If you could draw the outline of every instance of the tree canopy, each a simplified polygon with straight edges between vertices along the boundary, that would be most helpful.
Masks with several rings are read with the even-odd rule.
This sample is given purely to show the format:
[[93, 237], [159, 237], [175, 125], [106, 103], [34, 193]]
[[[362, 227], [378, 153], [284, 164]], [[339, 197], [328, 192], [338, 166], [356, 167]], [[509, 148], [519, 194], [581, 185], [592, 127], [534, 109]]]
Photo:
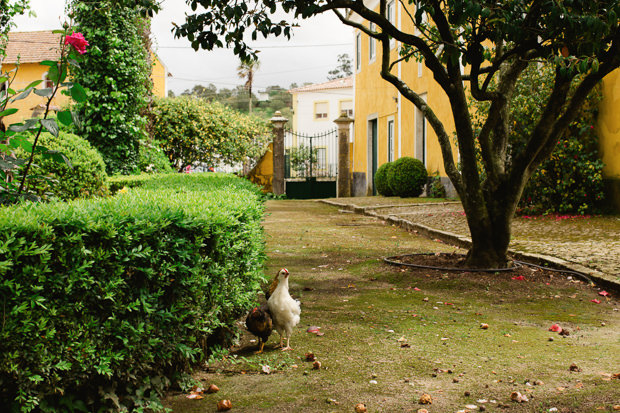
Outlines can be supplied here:
[[[188, 15], [184, 24], [176, 28], [176, 35], [188, 37], [194, 49], [229, 46], [242, 58], [256, 54], [246, 41], [261, 36], [290, 36], [295, 22], [282, 20], [277, 13], [280, 8], [298, 20], [324, 13], [335, 13], [342, 22], [377, 40], [379, 44], [382, 77], [396, 87], [399, 92], [421, 110], [438, 138], [446, 172], [459, 195], [466, 213], [472, 239], [467, 264], [473, 267], [503, 267], [507, 265], [507, 250], [510, 239], [510, 223], [526, 182], [543, 160], [550, 156], [561, 134], [575, 117], [590, 91], [602, 78], [620, 65], [620, 31], [618, 22], [619, 0], [500, 0], [403, 0], [403, 18], [409, 20], [416, 29], [409, 31], [402, 30], [387, 14], [388, 0], [380, 0], [374, 10], [368, 7], [368, 2], [353, 0], [257, 0], [245, 2], [230, 0], [186, 0], [195, 12], [200, 4], [206, 10]], [[528, 65], [544, 61], [551, 62], [554, 67], [553, 88], [523, 145], [516, 147], [509, 145], [510, 125], [508, 121], [516, 83]], [[411, 59], [421, 60], [446, 95], [451, 109], [460, 161], [458, 165], [451, 143], [451, 134], [433, 108], [392, 70], [398, 62]], [[467, 96], [490, 103], [488, 114], [479, 132], [475, 132]], [[400, 44], [399, 55], [390, 54], [391, 38]], [[477, 168], [476, 143], [480, 146], [482, 169]]]

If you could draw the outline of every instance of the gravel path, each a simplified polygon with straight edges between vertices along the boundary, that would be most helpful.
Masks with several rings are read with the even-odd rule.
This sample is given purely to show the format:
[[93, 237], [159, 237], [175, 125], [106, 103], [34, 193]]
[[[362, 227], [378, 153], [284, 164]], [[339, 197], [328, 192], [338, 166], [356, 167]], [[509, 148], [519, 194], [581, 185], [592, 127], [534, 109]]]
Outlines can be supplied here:
[[[516, 251], [550, 256], [596, 270], [610, 276], [620, 282], [620, 216], [591, 217], [569, 216], [547, 216], [545, 217], [520, 217], [513, 220], [511, 248]], [[415, 204], [411, 202], [401, 206], [394, 202], [389, 205], [383, 200], [374, 204], [365, 198], [363, 203], [366, 211], [373, 211], [383, 216], [391, 215], [435, 229], [452, 233], [464, 237], [470, 236], [462, 206], [458, 202], [438, 204]], [[338, 199], [337, 202], [358, 206], [355, 198]]]

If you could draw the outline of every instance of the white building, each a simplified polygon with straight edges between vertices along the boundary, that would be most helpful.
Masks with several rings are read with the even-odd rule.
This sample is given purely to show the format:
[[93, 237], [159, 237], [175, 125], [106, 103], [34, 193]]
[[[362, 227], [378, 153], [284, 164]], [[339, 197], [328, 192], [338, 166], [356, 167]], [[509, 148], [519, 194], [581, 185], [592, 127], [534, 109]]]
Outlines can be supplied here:
[[[336, 125], [334, 121], [345, 111], [350, 118], [353, 118], [354, 101], [353, 78], [349, 77], [323, 83], [309, 85], [289, 90], [292, 95], [293, 116], [291, 130], [285, 133], [285, 145], [287, 169], [286, 174], [289, 178], [311, 177], [335, 178], [337, 170], [338, 151]], [[305, 150], [309, 155], [310, 147], [315, 155], [316, 159], [311, 165], [306, 161], [306, 168], [302, 166], [295, 166], [295, 151], [298, 155]], [[350, 138], [354, 136], [351, 130]], [[297, 165], [301, 165], [298, 160]]]

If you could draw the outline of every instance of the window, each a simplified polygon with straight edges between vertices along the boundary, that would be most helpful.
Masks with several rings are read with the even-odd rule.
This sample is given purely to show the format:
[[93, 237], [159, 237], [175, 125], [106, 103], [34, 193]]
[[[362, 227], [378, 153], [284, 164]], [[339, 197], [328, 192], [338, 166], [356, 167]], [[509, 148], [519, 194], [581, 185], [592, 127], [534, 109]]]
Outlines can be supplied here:
[[[394, 0], [392, 0], [387, 4], [386, 11], [386, 17], [389, 22], [393, 25], [395, 24], [395, 4]], [[391, 38], [390, 39], [390, 48], [393, 48], [395, 45], [395, 39]]]
[[361, 66], [361, 33], [357, 33], [356, 38], [356, 70], [360, 72]]
[[317, 169], [323, 171], [326, 169], [327, 165], [327, 149], [325, 148], [316, 148], [316, 165]]
[[[427, 15], [424, 11], [421, 16], [421, 25], [425, 26], [428, 20]], [[417, 11], [421, 6], [420, 7], [420, 2], [419, 0], [415, 2], [416, 4], [416, 14], [417, 16]], [[417, 36], [418, 35], [421, 33], [421, 32], [417, 26], [416, 27], [415, 31]]]
[[353, 101], [351, 100], [345, 100], [340, 102], [340, 114], [345, 113], [349, 118], [353, 118]]
[[327, 119], [328, 115], [328, 102], [315, 102], [314, 106], [315, 110], [315, 119]]
[[387, 135], [388, 139], [387, 144], [388, 150], [387, 148], [388, 156], [388, 162], [390, 162], [394, 161], [394, 119], [389, 119], [387, 125]]
[[[370, 36], [369, 37], [369, 61], [371, 62], [375, 60], [376, 54], [376, 42], [374, 38]], [[369, 27], [370, 31], [374, 32], [375, 30], [375, 24], [371, 22]]]

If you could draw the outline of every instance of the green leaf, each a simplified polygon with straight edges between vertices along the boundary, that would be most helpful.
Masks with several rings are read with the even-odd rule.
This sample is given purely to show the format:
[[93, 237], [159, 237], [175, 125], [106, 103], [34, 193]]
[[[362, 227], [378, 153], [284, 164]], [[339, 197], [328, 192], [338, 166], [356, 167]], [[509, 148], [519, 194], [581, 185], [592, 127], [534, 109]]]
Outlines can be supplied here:
[[40, 79], [35, 81], [34, 81], [29, 84], [25, 89], [32, 88], [36, 87], [37, 86], [43, 82], [44, 81]]
[[71, 97], [77, 102], [82, 102], [86, 101], [87, 97], [87, 95], [86, 91], [80, 84], [76, 83], [75, 82], [71, 88]]
[[71, 115], [73, 120], [73, 122], [78, 130], [80, 130], [82, 127], [82, 122], [80, 118], [78, 113], [75, 111], [71, 111]]
[[14, 124], [10, 125], [8, 129], [11, 131], [16, 132], [23, 132], [30, 129], [35, 129], [39, 124], [39, 120], [37, 119], [27, 119], [22, 123]]
[[0, 112], [0, 118], [2, 117], [11, 115], [19, 111], [18, 110], [17, 108], [10, 108]]
[[58, 163], [62, 163], [66, 164], [69, 168], [73, 169], [73, 167], [69, 159], [62, 153], [58, 151], [50, 150], [49, 150], [41, 155], [43, 159], [49, 159], [54, 161]]
[[55, 83], [60, 83], [59, 79], [60, 77], [60, 73], [59, 69], [57, 65], [53, 66], [51, 66], [49, 70], [47, 75], [48, 79], [49, 79]]
[[54, 89], [52, 88], [46, 88], [42, 89], [38, 89], [34, 90], [34, 93], [39, 96], [45, 97], [49, 97], [52, 96]]
[[68, 126], [72, 124], [73, 124], [73, 120], [72, 116], [71, 111], [65, 110], [67, 111], [62, 111], [57, 113], [57, 117], [59, 121], [63, 124]]
[[41, 119], [40, 122], [43, 127], [53, 135], [58, 138], [59, 132], [59, 127], [55, 120], [53, 119]]
[[30, 95], [30, 93], [35, 89], [31, 87], [29, 88], [28, 88], [18, 95], [11, 99], [11, 103], [12, 102], [24, 99]]
[[57, 34], [66, 34], [66, 31], [62, 29], [56, 29], [52, 31], [52, 33]]
[[58, 65], [58, 62], [49, 60], [45, 60], [41, 62], [40, 61], [40, 65], [49, 66], [49, 67], [53, 67]]

